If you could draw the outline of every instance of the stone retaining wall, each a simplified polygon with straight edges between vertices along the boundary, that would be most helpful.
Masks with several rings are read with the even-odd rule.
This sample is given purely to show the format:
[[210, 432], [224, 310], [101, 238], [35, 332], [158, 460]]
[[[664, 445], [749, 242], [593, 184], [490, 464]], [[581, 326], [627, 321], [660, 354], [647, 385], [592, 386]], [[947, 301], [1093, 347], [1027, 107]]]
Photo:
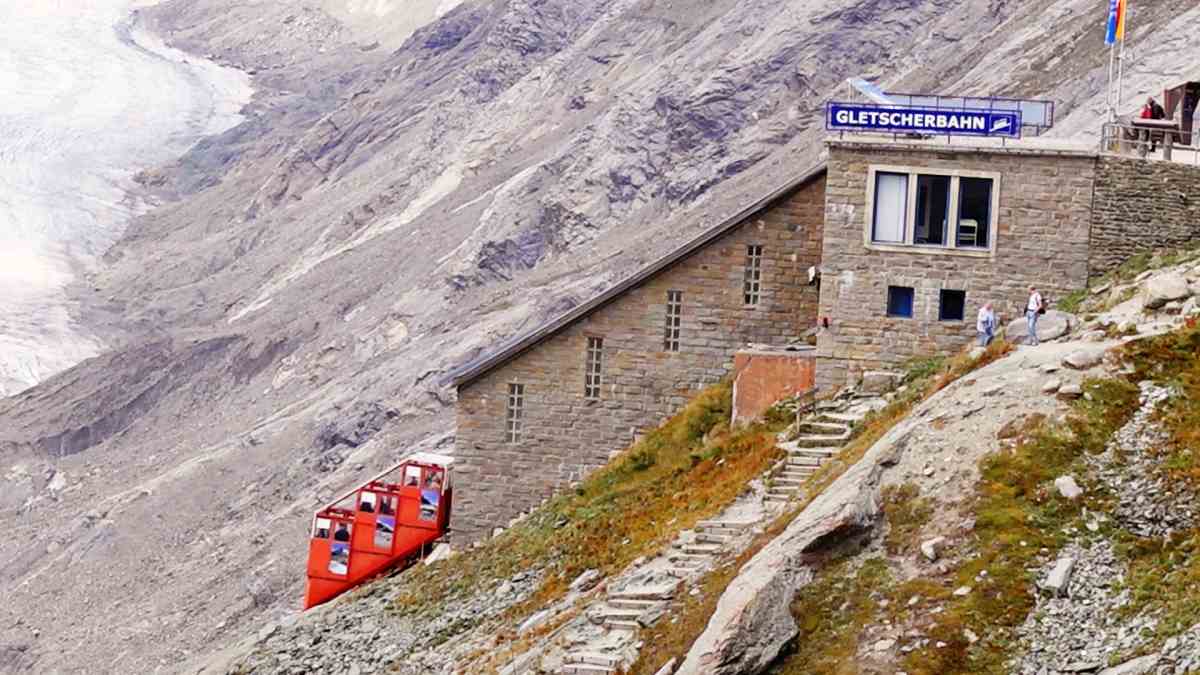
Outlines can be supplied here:
[[1200, 240], [1200, 167], [1176, 163], [1103, 155], [1097, 162], [1091, 241], [1090, 277], [1098, 277], [1113, 269], [1139, 252], [1192, 244]]

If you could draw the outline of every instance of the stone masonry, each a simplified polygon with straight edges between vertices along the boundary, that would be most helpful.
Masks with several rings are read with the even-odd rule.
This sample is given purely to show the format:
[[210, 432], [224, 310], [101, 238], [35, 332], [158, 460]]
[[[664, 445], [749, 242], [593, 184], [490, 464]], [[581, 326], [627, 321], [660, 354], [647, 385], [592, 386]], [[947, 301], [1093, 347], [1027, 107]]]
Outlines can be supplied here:
[[[830, 319], [830, 327], [818, 336], [817, 386], [823, 390], [856, 380], [862, 372], [897, 365], [915, 356], [955, 351], [975, 337], [975, 316], [982, 304], [991, 300], [1002, 321], [1020, 316], [1031, 283], [1051, 301], [1085, 285], [1088, 277], [1089, 233], [1096, 158], [1091, 153], [991, 146], [907, 144], [830, 140], [819, 316]], [[998, 174], [999, 206], [996, 232], [991, 253], [964, 254], [953, 250], [910, 247], [902, 251], [868, 249], [868, 168], [878, 166], [988, 172]], [[913, 318], [887, 317], [888, 285], [914, 288]], [[942, 289], [965, 290], [966, 306], [962, 321], [939, 321], [939, 294]]]
[[1123, 157], [1101, 156], [1097, 165], [1091, 239], [1091, 273], [1093, 277], [1101, 276], [1139, 252], [1190, 244], [1200, 239], [1200, 166]]
[[[824, 174], [819, 175], [733, 227], [723, 235], [508, 361], [496, 365], [460, 385], [457, 412], [455, 534], [456, 546], [476, 540], [607, 462], [613, 453], [626, 448], [636, 436], [675, 412], [700, 389], [728, 375], [736, 351], [750, 343], [776, 343], [796, 337], [816, 324], [817, 288], [808, 284], [808, 268], [820, 263], [825, 191]], [[743, 290], [749, 246], [761, 246], [761, 296], [757, 306], [746, 306]], [[665, 351], [664, 338], [669, 291], [682, 292], [679, 351]], [[586, 367], [589, 338], [603, 339], [599, 397], [585, 397]], [[520, 439], [508, 443], [506, 421], [510, 383], [524, 386]]]

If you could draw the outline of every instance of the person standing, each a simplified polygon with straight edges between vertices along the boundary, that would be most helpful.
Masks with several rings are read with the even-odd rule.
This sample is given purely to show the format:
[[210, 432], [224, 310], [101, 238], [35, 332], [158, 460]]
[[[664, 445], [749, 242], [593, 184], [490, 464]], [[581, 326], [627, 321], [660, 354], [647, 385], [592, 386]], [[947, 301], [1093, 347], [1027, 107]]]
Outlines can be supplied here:
[[1041, 295], [1034, 286], [1029, 286], [1029, 296], [1026, 305], [1026, 315], [1028, 330], [1028, 344], [1037, 346], [1039, 343], [1037, 332], [1037, 325], [1039, 316], [1044, 313], [1044, 302]]
[[980, 347], [987, 347], [994, 339], [997, 322], [992, 303], [986, 303], [979, 311], [977, 318], [977, 330]]

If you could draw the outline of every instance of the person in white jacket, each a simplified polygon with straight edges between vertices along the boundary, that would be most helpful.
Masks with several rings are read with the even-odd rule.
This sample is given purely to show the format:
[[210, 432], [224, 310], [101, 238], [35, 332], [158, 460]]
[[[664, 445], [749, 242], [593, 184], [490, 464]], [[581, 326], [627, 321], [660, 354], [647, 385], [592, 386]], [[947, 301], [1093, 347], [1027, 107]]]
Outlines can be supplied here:
[[1039, 343], [1039, 339], [1037, 333], [1037, 325], [1040, 315], [1044, 313], [1044, 301], [1042, 296], [1034, 286], [1029, 286], [1029, 296], [1026, 304], [1025, 313], [1027, 321], [1028, 333], [1028, 344], [1037, 346]]
[[987, 347], [994, 338], [997, 325], [997, 319], [991, 303], [986, 303], [979, 311], [977, 318], [977, 330], [980, 347]]

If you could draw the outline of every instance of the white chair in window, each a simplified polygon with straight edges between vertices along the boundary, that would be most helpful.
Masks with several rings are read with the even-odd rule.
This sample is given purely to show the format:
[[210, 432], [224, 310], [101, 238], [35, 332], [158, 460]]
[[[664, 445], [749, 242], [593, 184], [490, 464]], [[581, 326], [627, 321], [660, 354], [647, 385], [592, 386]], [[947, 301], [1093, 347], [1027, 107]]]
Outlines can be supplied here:
[[957, 242], [959, 246], [978, 246], [978, 242], [979, 226], [977, 221], [972, 219], [963, 219], [959, 221], [958, 238]]

